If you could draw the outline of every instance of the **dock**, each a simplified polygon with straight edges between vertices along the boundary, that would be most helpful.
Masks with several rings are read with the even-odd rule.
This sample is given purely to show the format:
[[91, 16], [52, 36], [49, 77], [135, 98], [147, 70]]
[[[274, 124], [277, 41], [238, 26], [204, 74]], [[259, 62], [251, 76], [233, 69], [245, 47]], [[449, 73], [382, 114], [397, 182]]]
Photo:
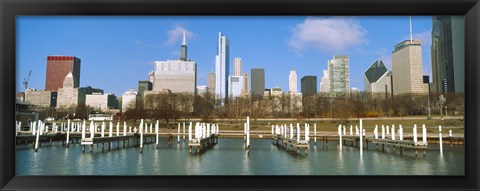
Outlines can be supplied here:
[[284, 148], [290, 151], [291, 154], [294, 150], [296, 150], [296, 154], [300, 154], [300, 150], [303, 149], [304, 151], [304, 155], [307, 155], [308, 153], [309, 144], [308, 141], [304, 140], [296, 141], [298, 140], [286, 138], [285, 137], [281, 137], [281, 135], [278, 135], [273, 138], [273, 144], [274, 144], [281, 148]]

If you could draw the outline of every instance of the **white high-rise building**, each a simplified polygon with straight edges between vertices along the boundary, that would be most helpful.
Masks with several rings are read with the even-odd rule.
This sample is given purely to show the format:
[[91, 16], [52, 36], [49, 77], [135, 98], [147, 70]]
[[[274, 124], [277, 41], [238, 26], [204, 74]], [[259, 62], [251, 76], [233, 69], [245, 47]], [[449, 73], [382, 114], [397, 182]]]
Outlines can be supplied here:
[[321, 78], [320, 85], [320, 92], [325, 93], [329, 93], [330, 91], [330, 84], [329, 71], [327, 70], [323, 70], [323, 77]]
[[137, 90], [133, 89], [129, 89], [124, 93], [122, 95], [122, 110], [124, 113], [127, 109], [131, 108], [136, 107], [138, 97], [137, 92]]
[[242, 59], [237, 57], [238, 58], [234, 58], [234, 65], [233, 76], [241, 76], [242, 68]]
[[220, 101], [220, 102], [216, 104], [223, 105], [225, 104], [225, 98], [227, 98], [228, 94], [227, 89], [228, 91], [228, 85], [229, 63], [229, 41], [227, 37], [223, 36], [221, 32], [219, 32], [218, 37], [217, 53], [215, 58], [215, 98]]
[[330, 86], [330, 92], [335, 94], [333, 95], [339, 95], [345, 95], [350, 93], [349, 69], [349, 57], [345, 55], [335, 55], [334, 54], [333, 59], [329, 60], [328, 65], [329, 76]]
[[241, 95], [244, 84], [244, 77], [242, 76], [229, 76], [228, 84], [229, 90], [229, 95], [231, 98], [238, 97]]
[[394, 95], [406, 93], [425, 93], [423, 87], [422, 53], [421, 48], [421, 44], [420, 40], [406, 40], [394, 46], [396, 47], [392, 54], [392, 62], [393, 84], [393, 91]]
[[289, 92], [292, 93], [296, 93], [297, 91], [297, 75], [295, 70], [293, 68], [291, 71], [290, 69], [289, 80]]

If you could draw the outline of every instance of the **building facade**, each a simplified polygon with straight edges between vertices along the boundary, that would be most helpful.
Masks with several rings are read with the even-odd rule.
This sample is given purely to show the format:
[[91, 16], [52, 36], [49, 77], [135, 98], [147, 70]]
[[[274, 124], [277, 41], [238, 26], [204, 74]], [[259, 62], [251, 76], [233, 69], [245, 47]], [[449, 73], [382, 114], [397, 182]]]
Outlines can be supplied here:
[[45, 90], [50, 91], [58, 91], [58, 89], [63, 87], [63, 82], [68, 73], [71, 72], [75, 81], [74, 88], [78, 88], [80, 83], [80, 66], [81, 60], [73, 56], [47, 56], [46, 81]]
[[138, 87], [137, 91], [139, 96], [142, 97], [143, 97], [143, 93], [146, 91], [149, 91], [153, 89], [153, 84], [149, 81], [139, 81], [138, 83]]
[[303, 76], [305, 77], [301, 78], [301, 92], [303, 96], [311, 96], [316, 94], [317, 92], [317, 76]]
[[323, 93], [329, 93], [330, 91], [330, 84], [329, 71], [327, 70], [323, 70], [323, 75], [320, 82], [320, 92]]
[[25, 102], [27, 102], [38, 107], [51, 108], [52, 108], [56, 107], [57, 101], [57, 92], [54, 91], [44, 90], [26, 89], [25, 94]]
[[290, 70], [289, 79], [289, 92], [293, 93], [297, 93], [297, 75], [295, 70], [293, 69]]
[[364, 73], [364, 89], [366, 92], [377, 93], [391, 93], [391, 76], [388, 70], [384, 64], [382, 60], [376, 60]]
[[66, 75], [66, 76], [63, 82], [63, 87], [58, 89], [57, 107], [65, 107], [83, 105], [85, 104], [85, 94], [86, 96], [85, 90], [75, 87], [75, 78], [74, 78], [72, 73], [71, 72]]
[[207, 84], [209, 94], [210, 94], [214, 95], [215, 93], [215, 73], [210, 72], [209, 74], [208, 72], [208, 86]]
[[96, 93], [92, 94], [87, 94], [86, 97], [86, 102], [85, 104], [93, 108], [99, 109], [103, 111], [107, 111], [111, 109], [116, 109], [117, 107], [117, 99], [115, 95], [113, 94], [109, 94]]
[[234, 65], [233, 72], [233, 76], [241, 76], [242, 74], [241, 75], [242, 71], [242, 59], [237, 57], [238, 58], [234, 58]]
[[207, 95], [208, 93], [209, 95], [208, 88], [207, 86], [197, 86], [197, 94], [202, 97], [205, 98]]
[[392, 54], [392, 62], [393, 84], [393, 94], [395, 95], [407, 93], [414, 94], [424, 93], [423, 84], [422, 54], [421, 48], [421, 44], [420, 40], [406, 40], [394, 46], [396, 47]]
[[432, 27], [432, 44], [431, 48], [432, 64], [432, 78], [433, 76], [432, 89], [434, 92], [445, 93], [464, 92], [464, 16], [433, 16], [432, 19], [433, 26]]
[[227, 37], [222, 35], [221, 31], [218, 35], [217, 53], [215, 59], [215, 99], [220, 101], [216, 104], [219, 105], [223, 105], [225, 104], [225, 100], [228, 96], [228, 86], [229, 64], [229, 41]]
[[138, 99], [137, 90], [133, 89], [129, 89], [123, 93], [122, 96], [122, 111], [124, 112], [128, 109], [133, 109], [131, 108], [136, 107], [137, 101]]
[[332, 59], [328, 61], [329, 80], [330, 82], [330, 93], [331, 93], [336, 96], [339, 95], [345, 95], [350, 93], [349, 66], [349, 57], [345, 55], [334, 55]]
[[265, 72], [263, 68], [252, 68], [251, 71], [251, 89], [252, 97], [262, 96], [264, 94], [265, 88]]
[[249, 90], [248, 89], [248, 73], [244, 73], [243, 75], [244, 81], [243, 85], [244, 84], [242, 91], [242, 92], [244, 95], [248, 94]]
[[233, 98], [241, 96], [243, 87], [244, 87], [244, 77], [242, 76], [229, 76], [228, 86], [229, 88], [229, 97], [232, 98]]

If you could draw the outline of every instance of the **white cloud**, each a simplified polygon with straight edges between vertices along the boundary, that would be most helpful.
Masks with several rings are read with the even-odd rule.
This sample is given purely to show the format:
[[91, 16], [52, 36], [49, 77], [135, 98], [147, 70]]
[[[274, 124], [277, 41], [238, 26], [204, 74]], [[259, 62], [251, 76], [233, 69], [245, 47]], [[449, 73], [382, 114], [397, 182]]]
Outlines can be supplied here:
[[179, 25], [176, 25], [175, 27], [167, 31], [167, 39], [164, 43], [163, 45], [166, 46], [177, 44], [181, 43], [183, 38], [183, 31], [185, 31], [187, 40], [187, 45], [188, 43], [188, 39], [193, 37], [193, 33], [187, 29]]
[[307, 17], [303, 23], [298, 24], [292, 28], [292, 34], [288, 42], [288, 44], [294, 51], [299, 52], [305, 49], [312, 48], [327, 52], [344, 50], [348, 48], [353, 47], [367, 43], [366, 36], [367, 30], [359, 24], [354, 18], [344, 17], [316, 18], [311, 17]]

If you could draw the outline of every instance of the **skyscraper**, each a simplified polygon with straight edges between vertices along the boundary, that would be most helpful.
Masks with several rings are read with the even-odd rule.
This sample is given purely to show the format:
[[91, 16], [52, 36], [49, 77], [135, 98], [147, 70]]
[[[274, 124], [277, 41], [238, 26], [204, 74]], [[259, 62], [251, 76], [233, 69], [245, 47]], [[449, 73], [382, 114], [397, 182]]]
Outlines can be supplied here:
[[183, 39], [181, 47], [181, 55], [180, 60], [185, 61], [187, 61], [187, 51], [186, 38], [185, 31], [183, 31]]
[[296, 93], [297, 91], [297, 75], [295, 70], [293, 69], [290, 70], [289, 79], [289, 92], [292, 93]]
[[217, 105], [223, 105], [225, 104], [225, 100], [228, 96], [228, 86], [229, 64], [229, 41], [227, 37], [223, 36], [221, 32], [219, 32], [218, 37], [217, 53], [215, 59], [216, 63], [215, 68], [215, 98], [220, 101]]
[[208, 89], [208, 93], [212, 95], [216, 94], [215, 93], [215, 73], [211, 72], [209, 73], [208, 74], [208, 83], [207, 85]]
[[242, 76], [229, 76], [228, 86], [229, 88], [229, 94], [230, 98], [238, 97], [241, 95], [243, 87], [244, 79], [244, 77]]
[[422, 57], [421, 44], [420, 40], [406, 40], [396, 45], [394, 50], [392, 54], [392, 63], [393, 85], [393, 94], [396, 95], [406, 93], [423, 93], [423, 80]]
[[45, 90], [58, 91], [58, 89], [63, 87], [63, 83], [65, 78], [69, 72], [71, 72], [75, 82], [73, 85], [75, 88], [79, 87], [80, 81], [80, 66], [81, 60], [73, 56], [48, 56], [47, 58], [46, 81]]
[[191, 93], [196, 94], [197, 86], [197, 69], [196, 62], [190, 60], [185, 56], [187, 55], [186, 51], [187, 49], [185, 39], [185, 33], [184, 33], [182, 46], [181, 51], [182, 51], [180, 60], [155, 61], [153, 91], [162, 91], [167, 89], [174, 93]]
[[68, 107], [73, 105], [75, 106], [85, 104], [86, 95], [84, 90], [79, 89], [81, 88], [75, 87], [75, 79], [70, 71], [65, 77], [63, 83], [62, 87], [58, 89], [57, 107]]
[[252, 68], [251, 71], [251, 87], [252, 97], [254, 97], [263, 96], [265, 89], [265, 72], [263, 68]]
[[242, 90], [242, 93], [248, 93], [248, 73], [244, 73], [243, 78], [244, 76], [244, 86]]
[[325, 93], [329, 93], [330, 91], [330, 84], [329, 71], [327, 70], [323, 70], [323, 75], [320, 82], [320, 92]]
[[345, 55], [334, 55], [332, 59], [328, 61], [329, 80], [330, 82], [330, 92], [334, 95], [344, 95], [349, 93], [350, 91], [349, 70], [349, 57]]
[[391, 92], [391, 75], [389, 75], [388, 69], [387, 69], [382, 60], [376, 60], [364, 73], [364, 87], [366, 92], [379, 93]]
[[432, 64], [432, 78], [433, 76], [432, 89], [435, 92], [443, 93], [464, 92], [464, 20], [463, 16], [433, 16], [432, 19], [433, 23], [432, 32], [432, 44], [431, 48]]
[[311, 96], [317, 93], [317, 76], [304, 76], [301, 80], [301, 92], [303, 96]]
[[233, 76], [241, 76], [242, 70], [242, 59], [240, 58], [234, 58], [234, 65]]

